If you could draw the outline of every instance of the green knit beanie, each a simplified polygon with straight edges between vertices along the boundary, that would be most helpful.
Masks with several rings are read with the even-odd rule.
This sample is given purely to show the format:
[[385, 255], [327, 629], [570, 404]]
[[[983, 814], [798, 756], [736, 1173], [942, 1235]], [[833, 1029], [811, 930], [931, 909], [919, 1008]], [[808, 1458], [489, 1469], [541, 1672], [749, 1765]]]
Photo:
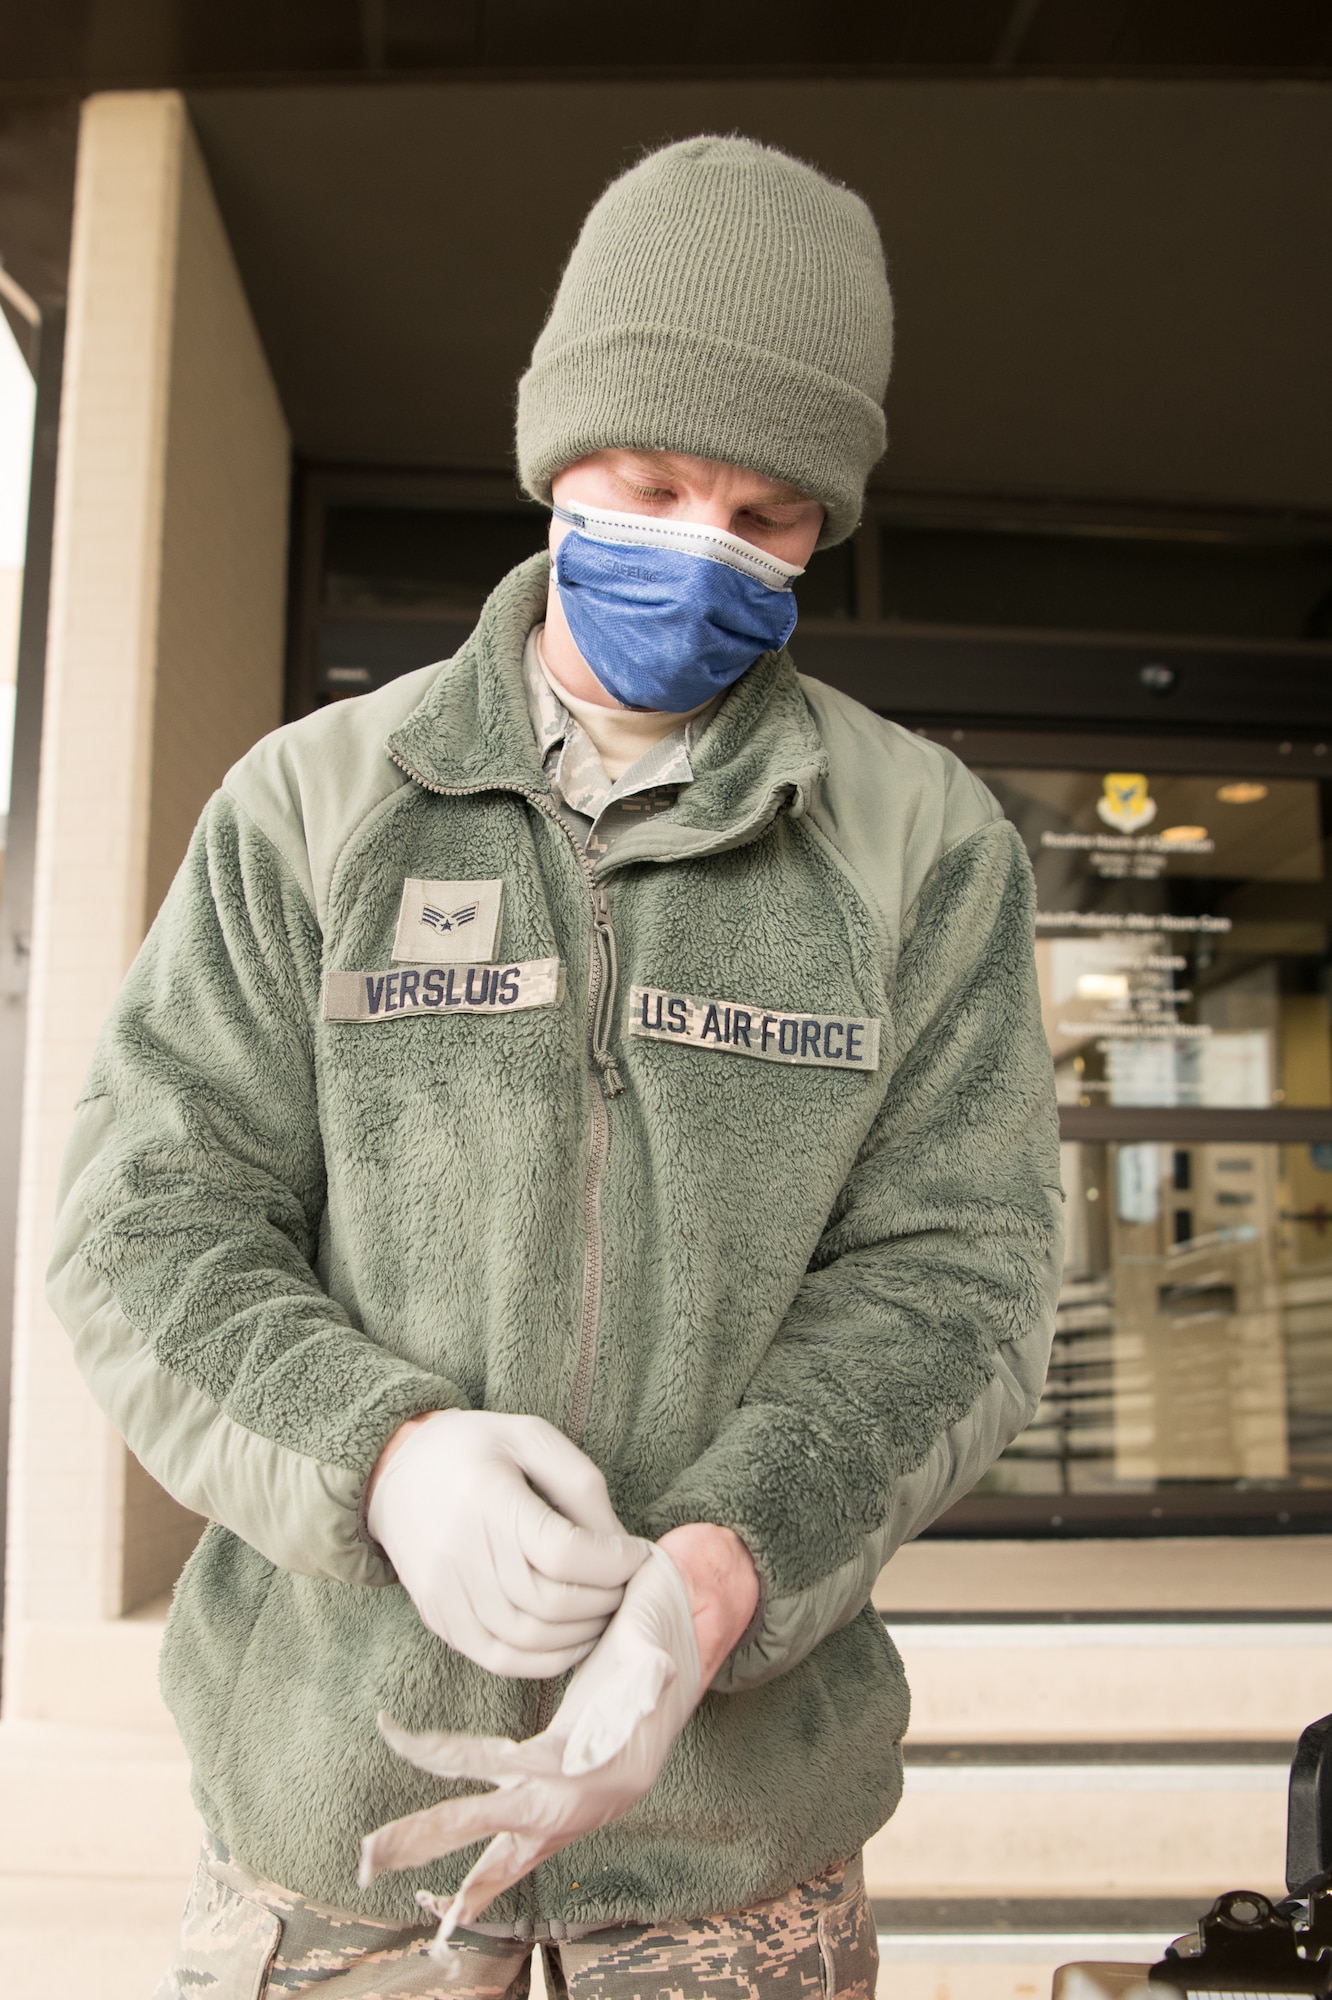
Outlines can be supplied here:
[[857, 195], [788, 155], [743, 138], [699, 136], [653, 152], [607, 188], [588, 214], [518, 392], [517, 455], [523, 486], [548, 504], [553, 475], [595, 450], [612, 447], [680, 452], [747, 467], [788, 483], [822, 502], [827, 514], [820, 547], [844, 540], [859, 523], [866, 477], [885, 446], [882, 403], [892, 355], [892, 310], [880, 241], [870, 210]]

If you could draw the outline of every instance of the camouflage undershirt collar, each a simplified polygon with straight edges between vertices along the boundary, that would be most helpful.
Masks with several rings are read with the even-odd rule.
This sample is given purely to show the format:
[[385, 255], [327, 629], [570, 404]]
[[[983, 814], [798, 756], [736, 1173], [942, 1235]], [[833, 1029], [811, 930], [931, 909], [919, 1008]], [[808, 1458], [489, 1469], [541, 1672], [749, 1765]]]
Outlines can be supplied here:
[[664, 810], [675, 802], [681, 788], [694, 780], [690, 751], [715, 714], [716, 703], [648, 749], [612, 783], [591, 738], [557, 696], [542, 668], [538, 647], [541, 624], [529, 631], [523, 655], [524, 684], [532, 727], [547, 778], [564, 817], [590, 852], [604, 853], [627, 824], [639, 823], [644, 815]]

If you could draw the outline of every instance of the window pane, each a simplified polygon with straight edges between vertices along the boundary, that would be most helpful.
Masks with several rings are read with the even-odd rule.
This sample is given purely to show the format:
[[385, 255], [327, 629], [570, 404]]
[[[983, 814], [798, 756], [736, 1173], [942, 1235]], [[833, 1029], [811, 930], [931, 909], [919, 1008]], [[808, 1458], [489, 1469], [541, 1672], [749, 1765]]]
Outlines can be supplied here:
[[1038, 962], [1046, 1030], [1055, 1058], [1060, 1100], [1072, 1104], [1247, 1107], [1332, 1105], [1332, 963], [1329, 959], [1327, 851], [1323, 786], [1311, 780], [1252, 780], [1239, 773], [1190, 774], [1006, 769], [981, 772], [1024, 837], [1038, 880]]
[[1154, 540], [1143, 536], [928, 528], [889, 523], [881, 528], [880, 587], [884, 618], [968, 626], [1165, 634], [1172, 633], [1286, 640], [1326, 638], [1332, 603], [1332, 547], [1325, 542], [1267, 543], [1217, 539]]
[[328, 508], [325, 531], [323, 601], [329, 610], [360, 611], [399, 607], [427, 615], [473, 614], [508, 570], [545, 546], [548, 515], [534, 504], [527, 507], [476, 509], [411, 506], [337, 505]]

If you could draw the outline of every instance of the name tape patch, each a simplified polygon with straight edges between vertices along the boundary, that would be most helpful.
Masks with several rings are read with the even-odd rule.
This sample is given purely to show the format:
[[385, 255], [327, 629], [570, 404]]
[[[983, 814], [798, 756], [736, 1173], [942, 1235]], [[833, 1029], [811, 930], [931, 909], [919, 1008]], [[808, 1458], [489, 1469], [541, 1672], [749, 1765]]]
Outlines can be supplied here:
[[329, 971], [323, 976], [322, 1015], [328, 1021], [371, 1023], [408, 1016], [415, 1017], [453, 1013], [503, 1013], [558, 1005], [563, 996], [564, 979], [562, 962], [554, 958], [528, 962], [435, 966], [406, 966], [390, 971]]
[[732, 1001], [712, 1000], [635, 985], [631, 987], [627, 1034], [784, 1063], [871, 1071], [878, 1069], [880, 1021], [874, 1018], [824, 1017], [765, 1009]]
[[503, 880], [443, 881], [420, 878], [405, 878], [392, 956], [395, 962], [411, 964], [477, 964], [494, 958], [500, 920]]

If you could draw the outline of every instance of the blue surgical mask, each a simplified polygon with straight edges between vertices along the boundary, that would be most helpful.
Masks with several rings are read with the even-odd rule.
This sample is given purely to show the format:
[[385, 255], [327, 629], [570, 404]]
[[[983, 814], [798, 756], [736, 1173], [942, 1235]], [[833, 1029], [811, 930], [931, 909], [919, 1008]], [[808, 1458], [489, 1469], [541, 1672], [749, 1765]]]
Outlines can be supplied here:
[[728, 688], [764, 653], [784, 646], [796, 624], [797, 608], [791, 584], [803, 571], [725, 532], [701, 523], [608, 512], [581, 504], [571, 508], [554, 506], [554, 515], [572, 526], [555, 553], [555, 571], [562, 608], [578, 650], [605, 690], [626, 707], [685, 713]]

